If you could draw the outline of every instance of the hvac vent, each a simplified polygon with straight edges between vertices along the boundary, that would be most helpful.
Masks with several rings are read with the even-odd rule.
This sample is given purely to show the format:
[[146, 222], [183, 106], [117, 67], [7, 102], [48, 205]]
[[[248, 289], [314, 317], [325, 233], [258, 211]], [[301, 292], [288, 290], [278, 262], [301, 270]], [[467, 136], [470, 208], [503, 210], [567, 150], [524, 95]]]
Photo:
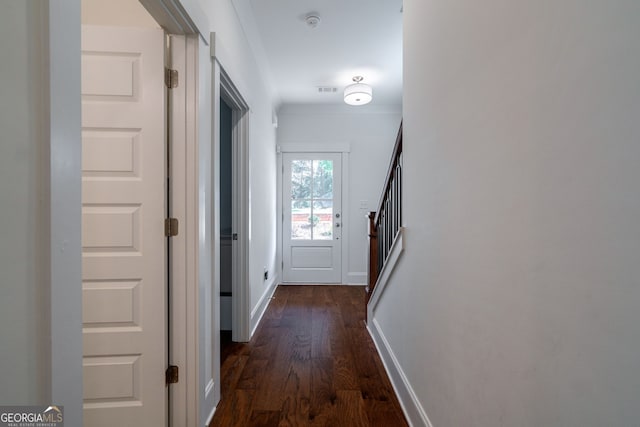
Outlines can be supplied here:
[[317, 88], [319, 93], [336, 93], [338, 89], [336, 88], [338, 87], [319, 87]]

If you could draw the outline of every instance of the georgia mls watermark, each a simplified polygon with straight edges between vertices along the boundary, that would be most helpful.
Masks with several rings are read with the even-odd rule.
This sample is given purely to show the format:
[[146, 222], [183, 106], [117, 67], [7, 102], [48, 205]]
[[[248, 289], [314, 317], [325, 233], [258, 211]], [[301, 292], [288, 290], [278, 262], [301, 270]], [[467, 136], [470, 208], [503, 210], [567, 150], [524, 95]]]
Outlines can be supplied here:
[[55, 406], [0, 406], [0, 427], [64, 427], [64, 415], [63, 406]]

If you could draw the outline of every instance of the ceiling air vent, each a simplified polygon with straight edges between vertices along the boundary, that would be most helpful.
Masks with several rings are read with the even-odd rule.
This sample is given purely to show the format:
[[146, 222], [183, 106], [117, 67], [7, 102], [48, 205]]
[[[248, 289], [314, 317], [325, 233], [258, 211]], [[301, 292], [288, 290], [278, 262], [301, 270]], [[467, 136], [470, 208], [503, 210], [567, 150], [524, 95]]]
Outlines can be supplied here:
[[338, 89], [336, 88], [338, 87], [318, 87], [318, 93], [336, 93]]

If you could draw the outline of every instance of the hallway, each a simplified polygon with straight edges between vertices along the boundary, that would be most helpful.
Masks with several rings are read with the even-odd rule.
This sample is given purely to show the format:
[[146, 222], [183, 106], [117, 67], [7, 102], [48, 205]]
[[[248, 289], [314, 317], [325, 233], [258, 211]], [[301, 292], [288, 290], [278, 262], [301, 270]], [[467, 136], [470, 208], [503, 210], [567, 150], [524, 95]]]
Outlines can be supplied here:
[[307, 286], [279, 286], [252, 340], [246, 344], [232, 343], [230, 348], [223, 352], [221, 369], [222, 397], [210, 426], [403, 426], [406, 422], [380, 359], [364, 325], [364, 288], [359, 286]]

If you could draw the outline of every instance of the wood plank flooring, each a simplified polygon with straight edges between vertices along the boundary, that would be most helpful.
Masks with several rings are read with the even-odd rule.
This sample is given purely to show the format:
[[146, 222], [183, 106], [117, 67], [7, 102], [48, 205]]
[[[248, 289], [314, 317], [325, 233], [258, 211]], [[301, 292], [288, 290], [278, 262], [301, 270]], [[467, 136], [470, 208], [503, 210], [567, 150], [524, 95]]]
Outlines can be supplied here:
[[364, 426], [401, 427], [407, 424], [378, 354], [364, 324], [365, 291], [363, 287], [349, 286], [288, 286], [279, 286], [251, 342], [245, 344], [233, 343], [222, 351], [226, 356], [221, 367], [222, 397], [210, 426], [265, 426], [322, 426], [339, 427]]

